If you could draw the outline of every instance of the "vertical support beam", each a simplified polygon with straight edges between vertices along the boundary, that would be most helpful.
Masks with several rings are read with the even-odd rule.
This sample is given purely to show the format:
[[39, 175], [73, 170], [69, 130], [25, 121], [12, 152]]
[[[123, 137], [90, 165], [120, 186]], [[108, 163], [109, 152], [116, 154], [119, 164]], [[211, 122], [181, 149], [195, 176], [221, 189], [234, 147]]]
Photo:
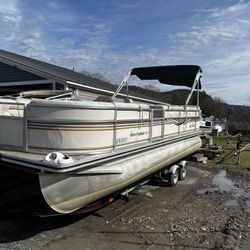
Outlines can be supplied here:
[[201, 75], [201, 71], [199, 71], [196, 75], [192, 88], [187, 98], [185, 105], [187, 106], [190, 100], [195, 88], [197, 85], [198, 84], [199, 84], [200, 79]]
[[68, 85], [64, 84], [64, 90], [69, 90], [69, 89]]
[[28, 150], [28, 117], [27, 106], [25, 105], [23, 105], [23, 149], [26, 153]]
[[195, 113], [195, 118], [196, 116], [195, 121], [195, 132], [198, 128], [199, 130], [199, 124], [197, 127], [197, 118], [199, 115], [199, 102], [200, 104], [199, 99], [200, 85], [200, 78], [198, 79], [197, 88], [197, 109]]
[[116, 146], [117, 130], [117, 111], [118, 113], [117, 108], [114, 102], [115, 111], [114, 109], [114, 119], [113, 134], [113, 150], [115, 150]]
[[152, 142], [153, 132], [153, 114], [154, 110], [151, 108], [150, 109], [150, 120], [149, 135], [149, 142]]
[[197, 110], [199, 107], [199, 94], [200, 84], [200, 80], [199, 78], [197, 85]]
[[240, 148], [241, 144], [240, 133], [237, 138], [237, 143], [236, 147], [237, 151], [237, 158], [238, 162], [236, 163], [240, 164], [240, 156], [241, 152]]
[[53, 81], [52, 86], [53, 91], [57, 90], [56, 89], [56, 83], [57, 82]]
[[197, 106], [197, 110], [195, 112], [195, 126], [194, 130], [197, 130], [197, 127], [199, 130], [199, 126], [197, 126], [197, 118], [199, 114], [198, 108]]
[[161, 130], [162, 134], [162, 139], [164, 139], [165, 135], [165, 111], [164, 107], [162, 107], [163, 111], [161, 112], [163, 112], [162, 121], [162, 132]]
[[179, 119], [178, 123], [179, 121], [178, 130], [178, 136], [180, 133], [180, 125], [181, 127], [180, 122], [181, 118], [180, 120], [181, 116], [181, 111], [179, 109]]
[[126, 93], [128, 99], [128, 81], [126, 81]]

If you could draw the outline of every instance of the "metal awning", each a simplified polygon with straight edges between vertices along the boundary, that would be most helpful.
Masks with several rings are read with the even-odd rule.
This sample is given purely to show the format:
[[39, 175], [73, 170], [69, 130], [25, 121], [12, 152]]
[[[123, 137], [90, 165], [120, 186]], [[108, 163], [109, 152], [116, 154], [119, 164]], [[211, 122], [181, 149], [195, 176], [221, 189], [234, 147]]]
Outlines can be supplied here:
[[[186, 86], [192, 88], [194, 82], [196, 77], [197, 73], [202, 72], [201, 67], [197, 65], [175, 65], [171, 66], [162, 66], [144, 67], [134, 68], [132, 69], [130, 74], [132, 75], [136, 75], [139, 79], [144, 80], [159, 80], [159, 82], [164, 84], [182, 86]], [[199, 80], [199, 89], [201, 89], [201, 85]]]
[[159, 80], [161, 83], [170, 85], [185, 86], [191, 88], [190, 92], [186, 100], [185, 105], [187, 106], [193, 93], [196, 88], [197, 90], [197, 108], [199, 105], [199, 91], [201, 88], [201, 84], [200, 80], [202, 71], [200, 66], [196, 65], [173, 65], [169, 66], [164, 66], [142, 67], [134, 68], [128, 72], [128, 73], [121, 82], [118, 87], [115, 93], [113, 94], [112, 99], [114, 99], [126, 84], [127, 90], [127, 97], [128, 95], [128, 80], [131, 75], [136, 75], [139, 79], [144, 80]]

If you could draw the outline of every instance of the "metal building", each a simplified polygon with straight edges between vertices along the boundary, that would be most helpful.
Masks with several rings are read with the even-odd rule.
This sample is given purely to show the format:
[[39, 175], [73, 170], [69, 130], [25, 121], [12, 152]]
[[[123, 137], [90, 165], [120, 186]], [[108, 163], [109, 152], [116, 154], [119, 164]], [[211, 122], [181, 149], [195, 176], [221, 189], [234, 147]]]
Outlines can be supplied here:
[[54, 89], [64, 89], [68, 87], [67, 83], [69, 81], [81, 84], [84, 88], [85, 85], [87, 91], [89, 87], [99, 89], [103, 89], [107, 90], [114, 91], [114, 85], [102, 80], [97, 79], [81, 73], [51, 64], [30, 58], [3, 50], [0, 50], [0, 95], [15, 93], [27, 90]]

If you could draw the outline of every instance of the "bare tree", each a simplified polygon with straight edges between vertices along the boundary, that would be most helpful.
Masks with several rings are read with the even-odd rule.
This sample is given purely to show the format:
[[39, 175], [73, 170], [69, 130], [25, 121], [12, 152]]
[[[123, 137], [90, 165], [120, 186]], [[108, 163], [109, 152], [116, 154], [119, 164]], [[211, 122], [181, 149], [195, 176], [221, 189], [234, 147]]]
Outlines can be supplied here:
[[101, 73], [95, 72], [94, 73], [86, 71], [82, 71], [80, 72], [91, 77], [93, 77], [100, 80], [107, 81], [108, 82], [107, 78], [103, 75]]

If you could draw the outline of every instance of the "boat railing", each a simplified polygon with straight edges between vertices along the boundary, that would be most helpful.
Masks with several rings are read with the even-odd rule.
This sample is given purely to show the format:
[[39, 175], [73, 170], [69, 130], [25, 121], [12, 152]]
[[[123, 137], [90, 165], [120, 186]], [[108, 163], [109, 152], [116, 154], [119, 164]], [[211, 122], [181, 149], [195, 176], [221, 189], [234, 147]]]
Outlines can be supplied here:
[[165, 129], [165, 110], [163, 106], [159, 107], [151, 107], [149, 116], [150, 118], [149, 136], [149, 142], [152, 142], [153, 140], [153, 130], [154, 122], [159, 121], [161, 122], [161, 126], [160, 139], [164, 139], [165, 135], [164, 131]]
[[[0, 114], [1, 120], [2, 125], [3, 123], [3, 128], [1, 128], [5, 131], [1, 131], [2, 137], [1, 135], [0, 142], [0, 146], [6, 146], [23, 148], [24, 151], [27, 151], [28, 147], [27, 140], [28, 133], [27, 120], [27, 108], [26, 110], [27, 103], [8, 102], [4, 102], [0, 101], [1, 109], [1, 116]], [[15, 127], [15, 131], [18, 136], [15, 138], [13, 132], [10, 128]], [[4, 126], [4, 122], [6, 122], [5, 125], [7, 126]], [[4, 132], [5, 136], [3, 136], [2, 132], [3, 134]], [[2, 138], [4, 142], [1, 140]], [[13, 142], [15, 139], [15, 143]], [[8, 132], [9, 129], [9, 134]], [[12, 135], [10, 136], [7, 135]]]
[[118, 112], [117, 107], [114, 102], [114, 109], [115, 107], [114, 112], [114, 122], [113, 137], [113, 150], [115, 150], [117, 141], [116, 142], [117, 134], [117, 114]]
[[[32, 150], [32, 148], [29, 148], [29, 117], [28, 113], [29, 109], [29, 102], [26, 103], [22, 102], [15, 102], [15, 100], [6, 101], [6, 102], [0, 101], [0, 117], [1, 121], [0, 140], [0, 145], [2, 148], [11, 147], [17, 148], [25, 152]], [[178, 129], [175, 135], [180, 135], [182, 132], [180, 124], [183, 124], [184, 112], [186, 112], [186, 116], [191, 117], [198, 117], [200, 114], [200, 109], [196, 107], [191, 109], [173, 108], [162, 105], [154, 105], [150, 105], [150, 109], [146, 110], [139, 106], [138, 113], [139, 111], [138, 120], [138, 127], [143, 127], [145, 122], [148, 124], [148, 136], [146, 140], [150, 143], [160, 140], [165, 140], [174, 135], [173, 133], [168, 134], [165, 127], [169, 118], [171, 121], [171, 115], [168, 119], [168, 112], [176, 112], [176, 122], [178, 122]], [[118, 147], [123, 146], [117, 142], [117, 137], [119, 121], [118, 117], [120, 117], [118, 113], [120, 109], [114, 104], [114, 110], [113, 129], [112, 133], [113, 139], [112, 151], [116, 150]], [[199, 129], [199, 121], [196, 119], [188, 130], [191, 132], [191, 130], [196, 131]], [[149, 112], [145, 118], [143, 112], [144, 112]], [[189, 114], [188, 112], [194, 112]]]

